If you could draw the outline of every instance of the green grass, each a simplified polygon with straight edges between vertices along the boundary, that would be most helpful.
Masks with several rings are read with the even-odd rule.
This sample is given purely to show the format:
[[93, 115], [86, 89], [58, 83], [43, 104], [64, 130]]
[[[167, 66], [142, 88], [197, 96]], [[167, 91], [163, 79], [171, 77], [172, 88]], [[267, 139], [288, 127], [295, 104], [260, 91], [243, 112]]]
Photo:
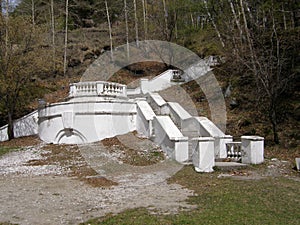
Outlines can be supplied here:
[[3, 155], [7, 154], [9, 152], [18, 150], [18, 148], [16, 147], [12, 147], [0, 146], [0, 157]]
[[169, 180], [194, 190], [199, 195], [189, 198], [190, 203], [198, 205], [198, 208], [189, 212], [183, 212], [176, 215], [153, 215], [143, 208], [128, 210], [116, 215], [109, 215], [88, 221], [86, 224], [105, 224], [109, 225], [122, 224], [176, 224], [180, 225], [185, 224], [231, 224], [260, 224], [299, 224], [300, 218], [299, 208], [300, 198], [300, 193], [299, 182], [284, 178], [268, 178], [257, 180], [235, 180], [228, 178], [217, 178], [218, 172], [211, 174], [203, 174], [195, 173], [191, 167], [186, 167]]

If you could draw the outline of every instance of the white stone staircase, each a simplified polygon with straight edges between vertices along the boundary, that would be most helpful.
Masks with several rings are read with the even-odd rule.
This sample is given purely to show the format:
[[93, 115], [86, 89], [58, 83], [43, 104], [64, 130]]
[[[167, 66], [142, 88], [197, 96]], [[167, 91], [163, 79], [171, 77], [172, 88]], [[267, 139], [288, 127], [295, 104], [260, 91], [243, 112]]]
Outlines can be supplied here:
[[[73, 118], [75, 114], [80, 116], [85, 115], [86, 123], [78, 123], [78, 132], [86, 138], [84, 143], [90, 143], [135, 130], [142, 136], [146, 137], [160, 145], [169, 157], [183, 164], [193, 164], [198, 172], [211, 172], [220, 159], [229, 157], [236, 157], [237, 151], [233, 148], [228, 152], [228, 147], [234, 146], [232, 136], [224, 134], [212, 121], [205, 117], [193, 116], [177, 102], [168, 102], [157, 92], [181, 83], [172, 82], [173, 74], [179, 74], [174, 70], [168, 70], [151, 80], [141, 79], [140, 86], [135, 89], [127, 89], [126, 85], [101, 81], [93, 82], [84, 82], [70, 85], [70, 97], [68, 101], [57, 104], [46, 105], [41, 109], [15, 121], [15, 132], [19, 132], [17, 137], [32, 135], [38, 133], [41, 139], [50, 142], [55, 139], [51, 137], [45, 140], [45, 135], [55, 135], [57, 131], [49, 129], [49, 121], [54, 118], [51, 114], [55, 111], [56, 118], [63, 118], [56, 121], [56, 125], [62, 127], [69, 132], [67, 136], [72, 138], [74, 133], [74, 121], [81, 121]], [[238, 153], [245, 162], [257, 164], [263, 162], [263, 138], [254, 136], [244, 136], [239, 144], [240, 148]], [[211, 68], [203, 60], [191, 66], [185, 71], [182, 76], [184, 83], [197, 78], [208, 72]], [[0, 141], [7, 141], [7, 126], [0, 128]], [[69, 144], [79, 144], [73, 138]], [[41, 127], [44, 128], [44, 139], [41, 135]], [[106, 137], [102, 132], [107, 131]], [[44, 120], [44, 127], [40, 125]], [[102, 126], [95, 126], [95, 124], [102, 124]], [[79, 131], [86, 131], [84, 135]]]
[[[168, 156], [181, 163], [190, 164], [194, 164], [196, 171], [201, 172], [212, 172], [214, 166], [224, 167], [243, 166], [244, 164], [233, 162], [222, 162], [222, 159], [227, 158], [234, 161], [235, 154], [237, 154], [242, 158], [241, 150], [237, 153], [233, 149], [228, 152], [228, 148], [234, 144], [232, 136], [227, 135], [223, 132], [211, 121], [205, 117], [197, 117], [190, 115], [178, 102], [167, 102], [157, 93], [147, 93], [146, 99], [142, 99], [137, 103], [139, 112], [144, 114], [142, 115], [137, 114], [137, 131], [162, 146], [162, 148]], [[263, 138], [255, 137], [242, 137], [242, 142], [239, 142], [240, 145], [247, 143], [243, 148], [248, 151], [248, 155], [253, 159], [249, 161], [247, 157], [244, 157], [244, 161], [255, 163], [260, 163], [264, 160], [260, 150], [258, 154], [253, 154], [249, 146], [259, 146], [259, 149], [263, 149]], [[139, 126], [139, 118], [144, 117], [143, 130]]]

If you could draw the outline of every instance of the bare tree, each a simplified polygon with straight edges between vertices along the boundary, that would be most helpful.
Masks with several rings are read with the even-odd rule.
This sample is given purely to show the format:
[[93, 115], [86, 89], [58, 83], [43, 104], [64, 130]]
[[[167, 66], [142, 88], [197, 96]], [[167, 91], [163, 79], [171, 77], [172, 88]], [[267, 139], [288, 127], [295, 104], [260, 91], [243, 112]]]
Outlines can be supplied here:
[[147, 40], [148, 33], [147, 20], [147, 0], [142, 0], [143, 14], [144, 31], [144, 39]]
[[208, 8], [207, 0], [204, 0], [205, 6], [206, 10], [207, 8], [207, 13], [210, 20], [214, 28], [221, 43], [223, 47], [225, 47], [225, 43], [217, 26], [213, 18], [212, 17], [210, 12]]
[[31, 4], [32, 18], [32, 24], [35, 25], [35, 4], [34, 0], [31, 0]]
[[134, 11], [135, 25], [135, 35], [136, 33], [135, 37], [136, 41], [136, 45], [139, 46], [139, 39], [138, 24], [137, 11], [137, 7], [136, 0], [133, 0], [134, 7]]
[[5, 11], [6, 9], [5, 18], [5, 56], [7, 57], [8, 52], [8, 48], [9, 34], [9, 25], [8, 27], [9, 19], [9, 4], [10, 4], [9, 0], [6, 0], [6, 7]]
[[107, 19], [109, 31], [110, 47], [111, 55], [111, 59], [114, 60], [113, 51], [113, 46], [112, 31], [110, 17], [108, 6], [107, 1], [105, 1], [105, 4]]
[[126, 39], [127, 55], [127, 60], [130, 56], [129, 47], [129, 35], [128, 20], [128, 15], [127, 2], [128, 1], [124, 0], [124, 7], [125, 23], [126, 35]]
[[162, 0], [163, 4], [164, 19], [165, 25], [165, 31], [166, 39], [169, 40], [169, 36], [168, 21], [168, 12], [166, 7], [166, 3], [165, 0]]
[[70, 1], [66, 0], [65, 11], [65, 32], [64, 49], [64, 60], [63, 64], [64, 70], [64, 75], [66, 75], [67, 69], [67, 53], [68, 37], [68, 23], [69, 7], [69, 2]]
[[[297, 52], [299, 52], [299, 39], [297, 39], [298, 31], [292, 28], [287, 30], [284, 20], [286, 19], [281, 15], [282, 5], [271, 0], [262, 5], [245, 0], [234, 1], [228, 0], [228, 5], [223, 4], [221, 9], [214, 14], [223, 35], [227, 53], [226, 57], [230, 63], [230, 69], [234, 74], [237, 71], [243, 71], [243, 75], [251, 76], [256, 96], [256, 101], [259, 107], [269, 121], [273, 132], [273, 139], [275, 143], [279, 143], [278, 128], [278, 123], [284, 104], [283, 97], [293, 83], [298, 72], [297, 65]], [[222, 16], [219, 12], [223, 12]]]
[[55, 72], [56, 68], [56, 57], [55, 40], [55, 26], [54, 9], [54, 4], [53, 0], [50, 0], [50, 6], [51, 26], [52, 42], [52, 48], [53, 54], [52, 52], [53, 65], [53, 69]]

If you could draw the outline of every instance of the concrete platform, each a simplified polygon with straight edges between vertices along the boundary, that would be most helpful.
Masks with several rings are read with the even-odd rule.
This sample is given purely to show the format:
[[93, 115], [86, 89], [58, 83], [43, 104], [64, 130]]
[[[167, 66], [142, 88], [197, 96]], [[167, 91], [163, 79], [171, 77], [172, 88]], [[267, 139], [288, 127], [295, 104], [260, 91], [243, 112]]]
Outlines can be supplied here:
[[215, 162], [215, 167], [216, 167], [222, 170], [228, 170], [239, 169], [247, 167], [248, 165], [246, 164], [234, 162]]

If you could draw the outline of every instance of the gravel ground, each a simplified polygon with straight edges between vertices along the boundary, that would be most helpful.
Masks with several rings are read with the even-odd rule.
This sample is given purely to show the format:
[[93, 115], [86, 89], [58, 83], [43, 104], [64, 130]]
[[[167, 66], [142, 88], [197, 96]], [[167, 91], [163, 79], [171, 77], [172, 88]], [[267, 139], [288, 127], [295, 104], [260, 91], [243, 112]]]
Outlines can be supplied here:
[[[168, 184], [166, 180], [183, 167], [167, 159], [148, 166], [135, 166], [124, 163], [120, 157], [122, 153], [109, 154], [111, 150], [100, 143], [86, 146], [79, 146], [81, 157], [72, 157], [73, 161], [69, 163], [61, 163], [51, 160], [47, 161], [46, 157], [51, 157], [51, 152], [45, 148], [45, 144], [41, 143], [34, 146], [22, 148], [22, 150], [8, 153], [0, 158], [0, 222], [7, 222], [21, 224], [77, 224], [91, 218], [103, 216], [108, 213], [117, 213], [129, 208], [145, 207], [154, 213], [176, 213], [182, 210], [189, 210], [195, 207], [186, 203], [187, 198], [194, 194], [191, 190], [185, 189], [176, 184]], [[108, 179], [118, 184], [108, 187], [94, 187], [75, 176], [71, 176], [70, 168], [75, 165], [83, 165], [83, 161], [97, 172], [96, 175], [84, 178], [96, 177]], [[149, 146], [148, 140], [139, 140], [145, 146]], [[74, 163], [74, 159], [79, 160]], [[137, 145], [142, 149], [141, 145]]]

